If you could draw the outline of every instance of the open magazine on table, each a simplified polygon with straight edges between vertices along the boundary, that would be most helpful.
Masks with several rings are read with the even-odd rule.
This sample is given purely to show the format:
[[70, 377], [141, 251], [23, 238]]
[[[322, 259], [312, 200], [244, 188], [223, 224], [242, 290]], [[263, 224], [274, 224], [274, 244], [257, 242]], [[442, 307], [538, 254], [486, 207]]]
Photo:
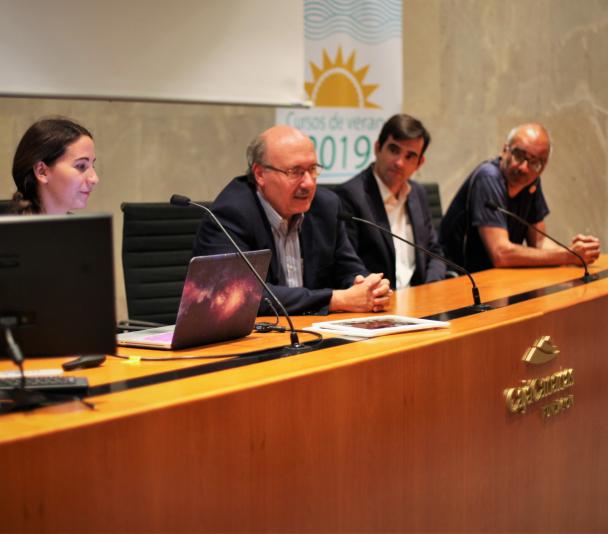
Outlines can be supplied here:
[[329, 333], [360, 337], [374, 337], [411, 331], [415, 331], [428, 329], [445, 328], [449, 326], [449, 322], [415, 318], [411, 317], [395, 315], [376, 315], [350, 319], [343, 319], [331, 321], [316, 322], [311, 325], [310, 329], [322, 333]]

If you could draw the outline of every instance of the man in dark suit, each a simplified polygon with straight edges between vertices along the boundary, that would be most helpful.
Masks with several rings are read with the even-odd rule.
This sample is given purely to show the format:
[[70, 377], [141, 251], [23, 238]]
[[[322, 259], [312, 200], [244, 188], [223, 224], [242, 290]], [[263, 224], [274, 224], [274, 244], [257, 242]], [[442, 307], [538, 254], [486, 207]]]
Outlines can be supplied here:
[[[286, 126], [276, 126], [264, 132], [253, 141], [248, 149], [249, 170], [247, 175], [234, 178], [215, 200], [211, 208], [243, 250], [271, 249], [273, 254], [267, 280], [279, 299], [290, 313], [320, 313], [335, 311], [382, 311], [388, 306], [390, 298], [389, 282], [379, 274], [369, 274], [352, 248], [343, 222], [339, 222], [340, 200], [332, 191], [316, 189], [316, 179], [320, 170], [312, 141], [299, 130]], [[194, 255], [203, 255], [233, 252], [228, 240], [208, 217], [203, 217], [194, 246]], [[262, 306], [259, 313], [269, 313], [269, 308]]]
[[[390, 118], [384, 125], [374, 146], [376, 161], [365, 170], [335, 190], [341, 198], [346, 211], [357, 217], [369, 220], [437, 254], [442, 254], [432, 223], [424, 188], [410, 177], [425, 161], [424, 153], [430, 142], [430, 135], [421, 122], [407, 114], [398, 114]], [[441, 280], [445, 277], [445, 263], [429, 256], [377, 229], [365, 224], [350, 221], [347, 226], [348, 233], [355, 250], [369, 270], [384, 273], [394, 289]]]

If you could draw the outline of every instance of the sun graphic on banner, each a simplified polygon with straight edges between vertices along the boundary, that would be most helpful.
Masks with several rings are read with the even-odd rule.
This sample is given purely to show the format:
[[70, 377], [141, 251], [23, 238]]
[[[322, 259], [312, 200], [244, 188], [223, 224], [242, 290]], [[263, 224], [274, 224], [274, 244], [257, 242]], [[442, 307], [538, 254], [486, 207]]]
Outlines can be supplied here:
[[380, 108], [380, 106], [368, 100], [369, 96], [378, 88], [378, 84], [365, 84], [364, 80], [369, 69], [369, 64], [356, 71], [355, 67], [356, 51], [352, 52], [345, 63], [343, 59], [342, 47], [338, 47], [334, 62], [330, 58], [327, 50], [323, 49], [323, 66], [319, 67], [311, 61], [310, 65], [314, 81], [305, 83], [305, 88], [309, 98], [318, 107]]

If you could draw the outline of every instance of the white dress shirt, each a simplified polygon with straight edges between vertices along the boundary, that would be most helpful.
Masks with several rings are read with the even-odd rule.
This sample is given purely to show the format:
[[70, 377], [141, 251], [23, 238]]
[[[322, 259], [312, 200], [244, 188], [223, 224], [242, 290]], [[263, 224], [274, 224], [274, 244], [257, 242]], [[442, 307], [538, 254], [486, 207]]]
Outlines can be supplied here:
[[[414, 237], [413, 230], [406, 207], [407, 197], [411, 189], [410, 183], [406, 181], [396, 197], [393, 194], [374, 171], [374, 176], [378, 185], [390, 225], [391, 232], [395, 234], [403, 237], [409, 241], [414, 243]], [[397, 289], [408, 287], [415, 270], [415, 248], [410, 246], [399, 240], [392, 238], [395, 251], [396, 285]]]

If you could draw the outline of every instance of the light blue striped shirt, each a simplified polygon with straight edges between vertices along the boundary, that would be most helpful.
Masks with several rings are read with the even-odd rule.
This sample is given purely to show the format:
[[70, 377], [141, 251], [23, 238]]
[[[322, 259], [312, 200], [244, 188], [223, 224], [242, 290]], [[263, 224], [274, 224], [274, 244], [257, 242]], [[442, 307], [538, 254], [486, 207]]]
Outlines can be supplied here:
[[290, 287], [303, 287], [303, 261], [301, 255], [299, 236], [299, 232], [304, 218], [304, 214], [299, 214], [292, 217], [291, 221], [282, 218], [279, 214], [258, 190], [257, 195], [268, 219], [272, 230], [274, 242], [282, 272], [281, 282]]

